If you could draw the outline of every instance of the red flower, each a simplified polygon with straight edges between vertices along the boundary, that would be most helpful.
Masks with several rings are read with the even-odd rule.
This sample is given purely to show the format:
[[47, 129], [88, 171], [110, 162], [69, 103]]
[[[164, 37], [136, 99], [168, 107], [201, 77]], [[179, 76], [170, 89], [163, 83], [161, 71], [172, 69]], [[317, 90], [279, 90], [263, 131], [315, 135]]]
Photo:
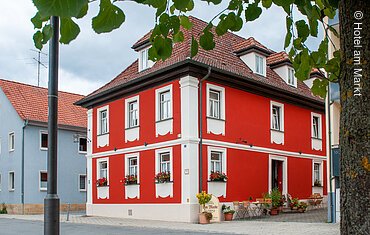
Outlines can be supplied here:
[[126, 175], [124, 180], [126, 185], [135, 184], [137, 184], [137, 176], [135, 175]]
[[107, 180], [104, 176], [103, 178], [98, 179], [96, 182], [97, 187], [103, 186], [107, 186], [108, 184]]
[[171, 173], [169, 172], [160, 172], [155, 175], [155, 180], [159, 183], [169, 182], [170, 180]]
[[226, 181], [228, 178], [225, 173], [221, 173], [218, 171], [214, 172], [212, 171], [210, 175], [210, 181]]

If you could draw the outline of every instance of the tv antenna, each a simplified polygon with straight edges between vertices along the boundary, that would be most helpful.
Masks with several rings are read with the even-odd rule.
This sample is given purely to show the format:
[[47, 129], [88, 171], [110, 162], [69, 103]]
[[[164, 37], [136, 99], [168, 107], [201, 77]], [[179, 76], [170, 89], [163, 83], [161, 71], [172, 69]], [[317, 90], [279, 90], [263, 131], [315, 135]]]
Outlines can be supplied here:
[[35, 57], [31, 58], [36, 61], [38, 70], [37, 78], [38, 80], [37, 86], [39, 87], [40, 85], [40, 66], [44, 66], [42, 67], [47, 68], [47, 66], [43, 63], [41, 61], [41, 54], [45, 55], [46, 56], [48, 55], [40, 50], [29, 49], [32, 51], [36, 52], [37, 54], [37, 58], [33, 58]]

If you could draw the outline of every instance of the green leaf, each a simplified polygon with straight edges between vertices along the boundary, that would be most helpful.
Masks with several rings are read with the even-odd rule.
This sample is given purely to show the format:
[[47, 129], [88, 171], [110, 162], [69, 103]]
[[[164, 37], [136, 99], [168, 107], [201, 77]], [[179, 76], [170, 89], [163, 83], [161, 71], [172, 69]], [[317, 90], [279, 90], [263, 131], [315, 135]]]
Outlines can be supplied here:
[[313, 82], [312, 88], [311, 89], [313, 94], [315, 95], [319, 95], [320, 97], [324, 98], [326, 97], [327, 91], [328, 81], [325, 79], [320, 79], [316, 78]]
[[310, 30], [310, 34], [314, 37], [317, 37], [318, 33], [318, 21], [315, 19], [309, 19]]
[[182, 31], [179, 31], [178, 33], [173, 36], [173, 41], [174, 43], [183, 42], [184, 40], [184, 35]]
[[228, 9], [231, 10], [236, 10], [241, 7], [242, 7], [242, 0], [231, 0], [228, 6]]
[[42, 25], [43, 21], [42, 21], [40, 16], [38, 12], [37, 12], [33, 18], [31, 18], [31, 22], [33, 23], [35, 29], [38, 28], [36, 29], [41, 29], [42, 27]]
[[60, 36], [61, 34], [60, 41], [60, 42], [64, 44], [68, 44], [77, 37], [80, 32], [80, 29], [78, 25], [70, 18], [61, 18], [60, 31]]
[[215, 45], [214, 39], [214, 35], [209, 31], [203, 31], [203, 34], [200, 36], [199, 43], [202, 48], [206, 50], [210, 50], [214, 49]]
[[52, 28], [50, 24], [48, 24], [44, 26], [42, 30], [43, 38], [43, 44], [46, 44], [52, 36]]
[[335, 9], [329, 8], [325, 8], [324, 10], [324, 14], [330, 18], [331, 19], [333, 19], [334, 18], [336, 13]]
[[84, 6], [88, 4], [88, 0], [51, 0], [53, 1], [47, 0], [33, 0], [34, 5], [35, 5], [38, 10], [41, 17], [56, 16], [63, 17], [76, 17], [80, 14], [81, 10]]
[[298, 35], [298, 37], [302, 39], [302, 42], [304, 42], [307, 38], [309, 35], [309, 28], [305, 21], [304, 20], [300, 20], [296, 22], [296, 26]]
[[262, 0], [262, 6], [266, 8], [266, 9], [270, 8], [272, 4], [272, 0]]
[[196, 38], [192, 37], [191, 46], [191, 58], [195, 56], [196, 54], [197, 56], [198, 50], [198, 42], [194, 39]]
[[289, 6], [294, 3], [294, 0], [273, 0], [274, 3], [278, 6], [284, 7]]
[[184, 12], [193, 10], [194, 4], [193, 0], [173, 0], [174, 4], [174, 5], [176, 8], [177, 9]]
[[84, 5], [81, 9], [80, 13], [75, 17], [78, 19], [82, 18], [87, 14], [88, 10], [88, 4]]
[[291, 29], [293, 22], [292, 18], [289, 16], [287, 16], [286, 19], [286, 27], [287, 31], [291, 31]]
[[125, 16], [122, 10], [116, 6], [112, 4], [110, 0], [101, 0], [100, 3], [100, 10], [98, 15], [92, 19], [92, 26], [95, 32], [99, 34], [109, 32], [115, 29], [120, 27], [125, 20]]
[[42, 42], [43, 38], [43, 35], [41, 31], [37, 31], [33, 36], [34, 44], [37, 49], [41, 50], [43, 46]]
[[285, 49], [289, 46], [291, 42], [292, 34], [289, 30], [286, 35], [285, 40], [284, 49]]
[[296, 49], [301, 50], [303, 48], [302, 43], [302, 39], [301, 38], [297, 38], [293, 40], [293, 45]]
[[162, 59], [163, 61], [171, 56], [172, 50], [172, 40], [168, 38], [164, 38], [160, 36], [157, 36], [154, 40], [152, 46], [156, 52], [157, 56], [158, 54], [158, 59]]
[[258, 3], [252, 3], [254, 4], [249, 4], [245, 11], [245, 17], [247, 22], [249, 21], [253, 21], [258, 18], [261, 14], [262, 13], [262, 9], [258, 6]]
[[209, 3], [214, 3], [212, 4], [217, 5], [221, 3], [223, 1], [221, 0], [202, 0], [200, 1], [205, 1]]
[[181, 15], [180, 18], [180, 22], [181, 26], [182, 26], [186, 29], [188, 30], [192, 28], [193, 24], [189, 19], [187, 16]]
[[[151, 6], [155, 8], [160, 8], [167, 5], [167, 0], [146, 0], [139, 2], [139, 3]], [[136, 2], [138, 2], [137, 0]]]

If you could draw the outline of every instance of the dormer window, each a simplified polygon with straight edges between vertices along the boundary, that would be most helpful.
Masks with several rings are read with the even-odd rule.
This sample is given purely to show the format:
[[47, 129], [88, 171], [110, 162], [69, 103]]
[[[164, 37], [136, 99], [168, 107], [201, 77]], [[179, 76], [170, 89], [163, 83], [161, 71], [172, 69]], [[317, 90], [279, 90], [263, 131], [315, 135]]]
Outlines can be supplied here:
[[255, 73], [260, 74], [258, 75], [266, 76], [266, 75], [265, 58], [261, 56], [256, 54], [255, 57]]
[[154, 62], [149, 59], [149, 54], [148, 54], [150, 47], [150, 46], [139, 51], [139, 72], [149, 68], [153, 66]]
[[293, 68], [288, 68], [288, 77], [287, 81], [288, 85], [290, 85], [296, 87], [297, 85], [297, 83], [295, 75], [294, 75], [295, 73]]

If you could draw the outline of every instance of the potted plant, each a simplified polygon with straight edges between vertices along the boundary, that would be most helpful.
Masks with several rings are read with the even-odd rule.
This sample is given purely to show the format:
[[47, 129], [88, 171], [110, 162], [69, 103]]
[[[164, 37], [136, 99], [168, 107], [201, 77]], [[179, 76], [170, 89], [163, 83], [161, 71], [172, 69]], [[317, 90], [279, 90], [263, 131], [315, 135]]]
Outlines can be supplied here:
[[224, 203], [222, 206], [222, 213], [223, 211], [225, 221], [232, 221], [233, 217], [233, 215], [235, 212], [235, 210], [231, 209], [230, 206], [226, 206]]
[[292, 211], [293, 210], [297, 210], [298, 208], [299, 202], [298, 198], [293, 198], [291, 201], [290, 206]]
[[228, 178], [225, 173], [222, 173], [218, 171], [214, 172], [212, 171], [210, 175], [210, 181], [213, 181], [226, 182]]
[[96, 182], [97, 187], [107, 186], [108, 184], [107, 178], [103, 177], [103, 178], [98, 179]]
[[273, 215], [278, 215], [279, 213], [279, 209], [278, 209], [281, 205], [282, 196], [281, 193], [278, 188], [274, 188], [271, 192], [270, 194], [271, 202], [271, 207], [270, 214]]
[[171, 173], [169, 172], [160, 172], [155, 175], [155, 179], [157, 183], [164, 183], [169, 182], [171, 177]]
[[201, 212], [199, 215], [199, 223], [202, 224], [208, 224], [212, 218], [212, 214], [210, 213], [205, 211], [205, 204], [209, 202], [211, 200], [212, 196], [211, 194], [207, 194], [205, 191], [201, 191], [203, 192], [197, 194], [196, 196], [201, 207]]
[[314, 181], [314, 186], [317, 187], [321, 187], [322, 185], [321, 186], [321, 181], [317, 179]]
[[126, 185], [130, 185], [137, 184], [137, 176], [135, 175], [126, 175], [124, 180], [125, 184]]
[[251, 195], [249, 198], [250, 203], [251, 202], [253, 201], [253, 197]]
[[297, 207], [299, 212], [304, 213], [306, 210], [308, 206], [308, 204], [304, 202], [300, 202], [298, 205], [298, 207]]

